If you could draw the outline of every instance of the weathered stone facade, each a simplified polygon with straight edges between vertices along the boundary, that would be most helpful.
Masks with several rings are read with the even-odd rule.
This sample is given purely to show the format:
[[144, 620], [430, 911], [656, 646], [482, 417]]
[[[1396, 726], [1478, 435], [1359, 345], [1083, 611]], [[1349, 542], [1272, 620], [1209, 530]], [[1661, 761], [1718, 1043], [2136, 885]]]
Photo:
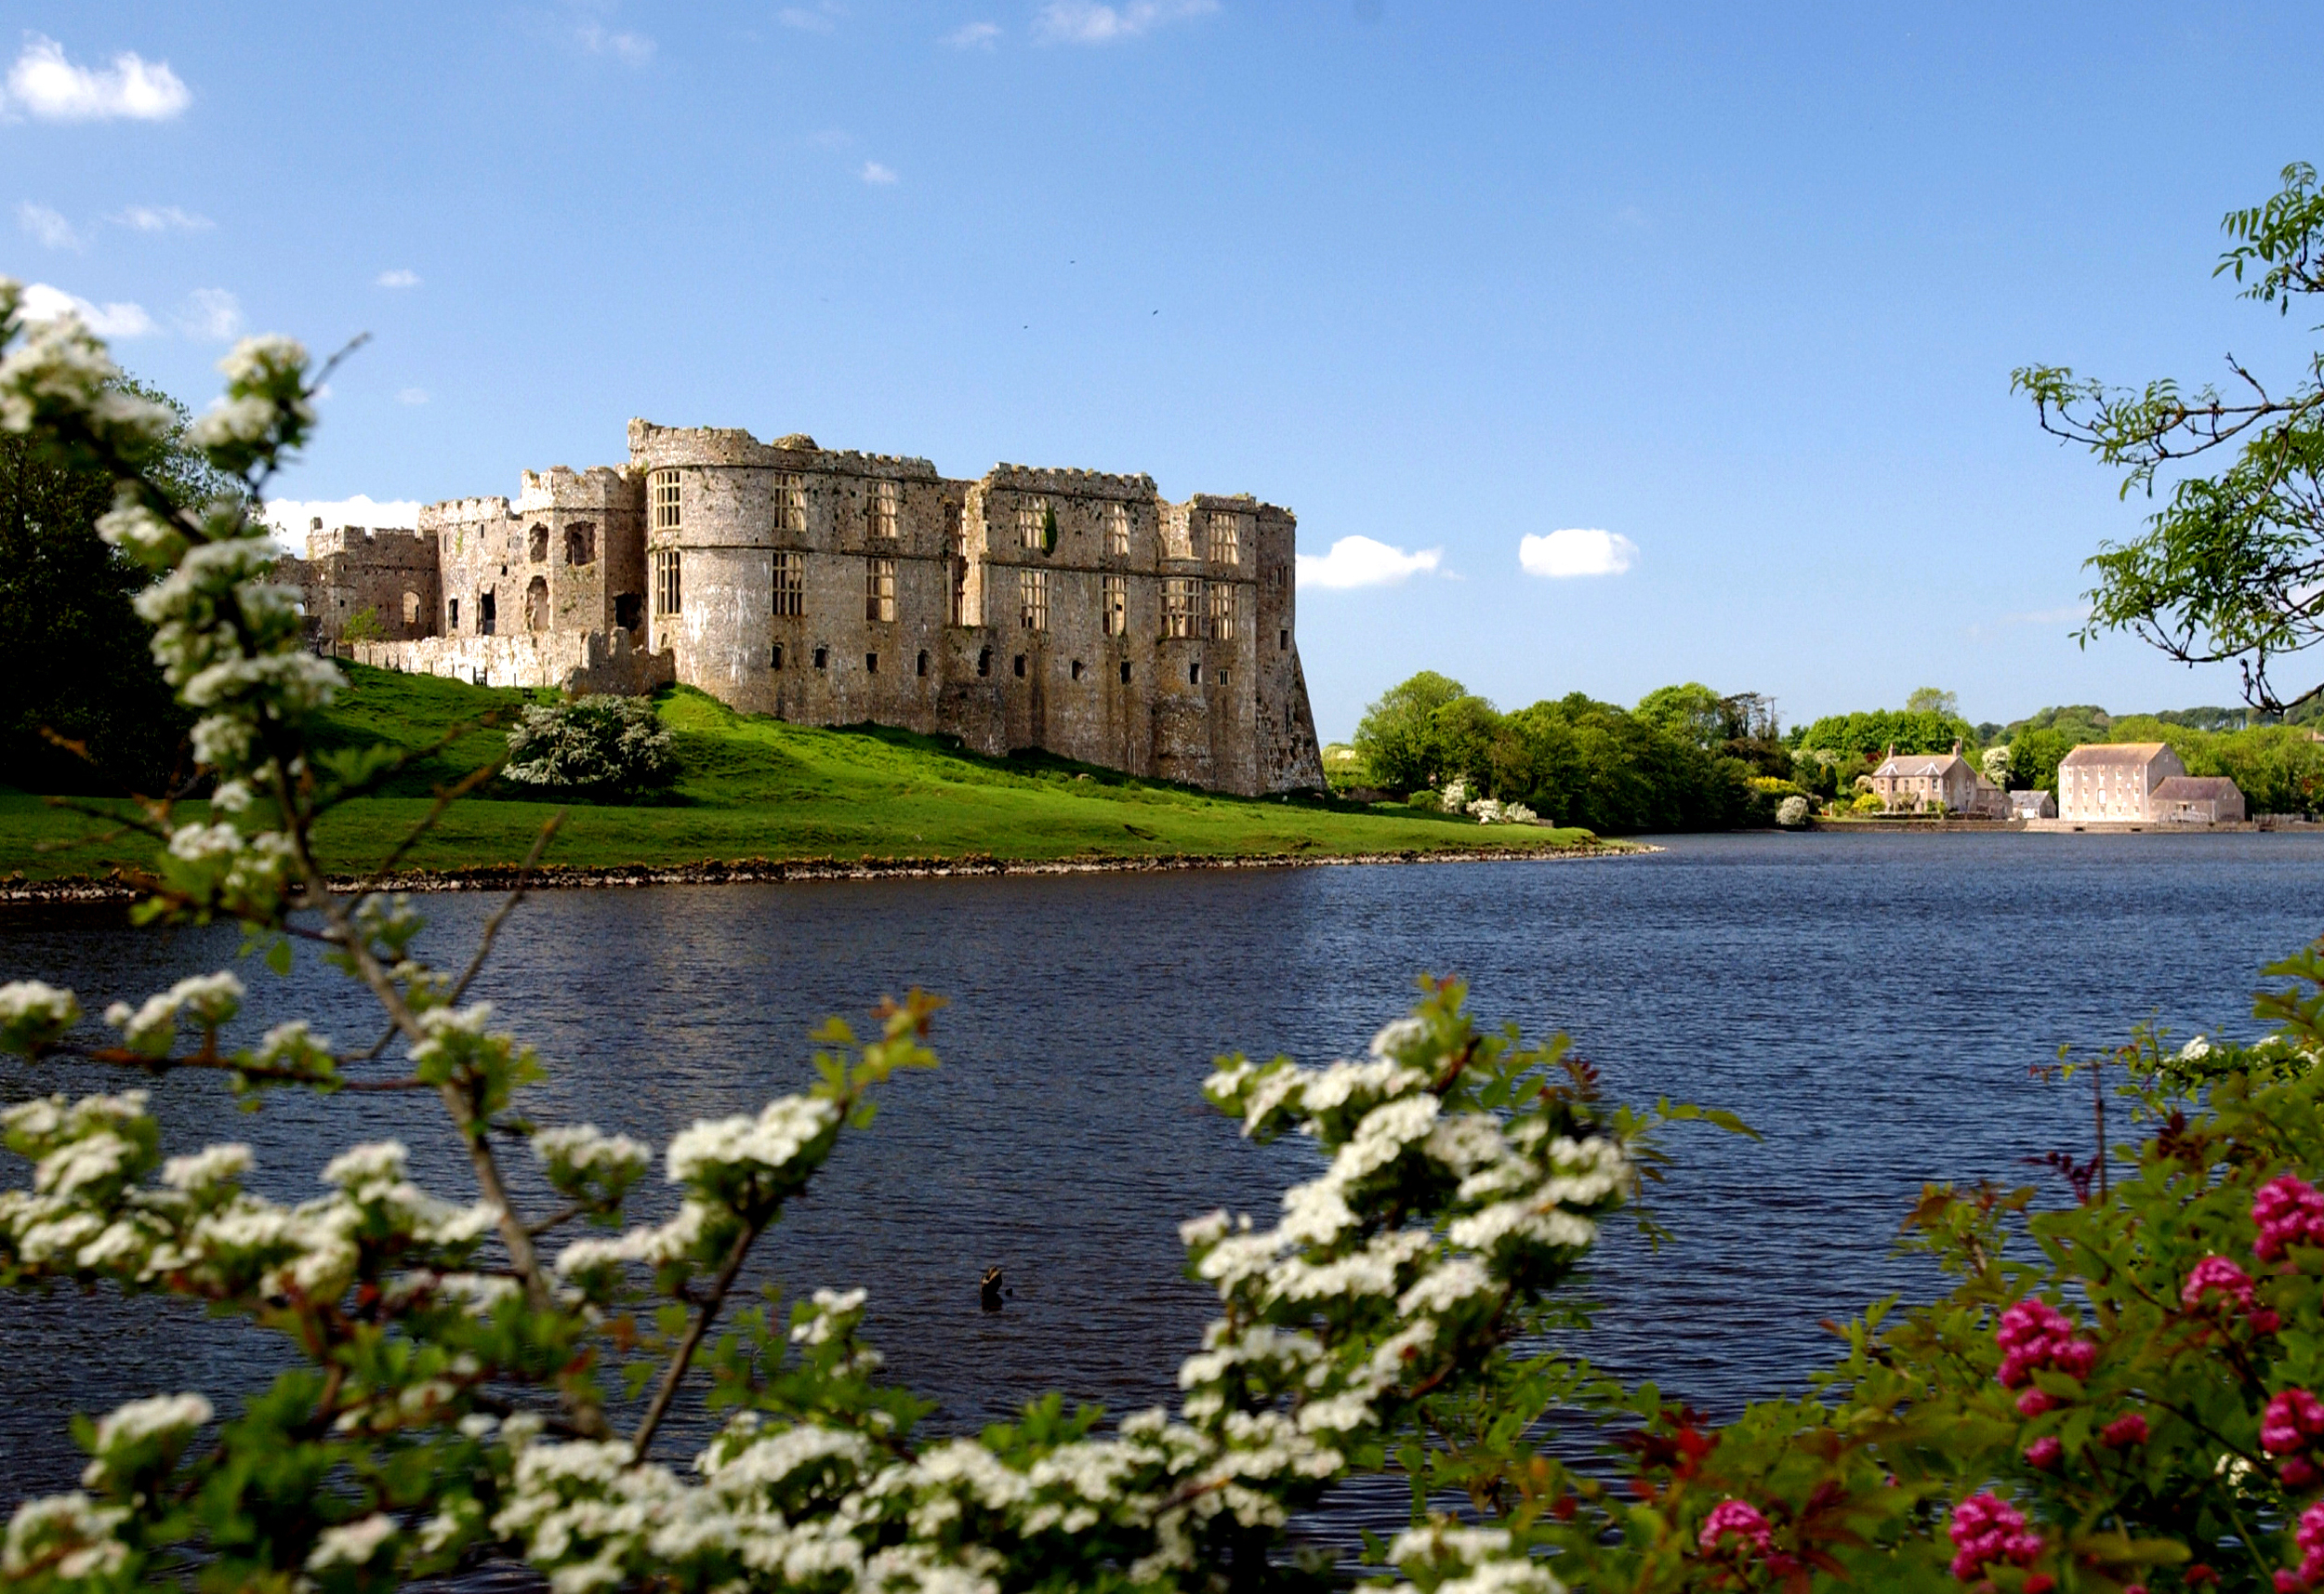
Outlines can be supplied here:
[[[876, 722], [953, 735], [983, 753], [1037, 747], [1083, 761], [1246, 795], [1322, 786], [1325, 779], [1295, 641], [1295, 518], [1247, 495], [1163, 500], [1151, 478], [1001, 465], [975, 481], [943, 478], [926, 459], [824, 450], [803, 435], [760, 442], [741, 429], [663, 428], [633, 419], [627, 468], [525, 472], [520, 497], [454, 500], [424, 508], [415, 540], [434, 549], [432, 626], [362, 652], [366, 663], [509, 684], [566, 684], [631, 675], [644, 691], [667, 678], [699, 687], [743, 710], [818, 725]], [[324, 641], [336, 640], [338, 609], [309, 576], [309, 611]], [[622, 637], [584, 659], [559, 639]], [[476, 646], [489, 638], [536, 639], [532, 648]]]

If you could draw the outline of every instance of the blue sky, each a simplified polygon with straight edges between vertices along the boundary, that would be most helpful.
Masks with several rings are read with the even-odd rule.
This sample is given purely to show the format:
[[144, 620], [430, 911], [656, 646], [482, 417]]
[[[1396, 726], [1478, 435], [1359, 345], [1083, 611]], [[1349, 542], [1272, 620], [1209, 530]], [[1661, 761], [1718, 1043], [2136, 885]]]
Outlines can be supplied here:
[[2295, 370], [2309, 334], [2210, 281], [2222, 212], [2270, 193], [2286, 161], [2316, 158], [2324, 33], [2304, 6], [1420, 6], [1406, 0], [1018, 0], [647, 6], [634, 0], [391, 7], [16, 3], [6, 15], [0, 270], [104, 307], [122, 362], [200, 404], [235, 329], [291, 331], [319, 349], [374, 335], [332, 385], [323, 439], [281, 491], [294, 499], [418, 500], [514, 490], [520, 468], [620, 461], [630, 415], [927, 456], [956, 476], [1004, 460], [1153, 473], [1166, 494], [1248, 491], [1298, 511], [1304, 554], [1367, 538], [1302, 573], [1300, 639], [1321, 731], [1344, 736], [1369, 697], [1419, 667], [1445, 669], [1507, 707], [1577, 690], [1624, 702], [1673, 679], [1774, 693], [1788, 721], [1950, 687], [1972, 718], [2007, 719], [2060, 701], [2126, 710], [2235, 700], [2231, 676], [2172, 666], [2131, 639], [2071, 640], [2083, 557], [2138, 520], [2100, 466], [2043, 438], [2007, 386], [2014, 364], [2053, 361], [2121, 381], [2212, 375], [2226, 350], [2278, 376]]

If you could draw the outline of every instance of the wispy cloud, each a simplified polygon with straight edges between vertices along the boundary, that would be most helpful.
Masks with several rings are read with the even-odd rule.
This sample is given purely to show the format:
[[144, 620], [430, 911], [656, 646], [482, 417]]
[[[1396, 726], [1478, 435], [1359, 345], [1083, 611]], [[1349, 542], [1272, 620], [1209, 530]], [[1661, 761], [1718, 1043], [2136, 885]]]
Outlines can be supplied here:
[[85, 241], [67, 217], [53, 208], [30, 202], [21, 202], [17, 210], [21, 229], [46, 248], [81, 250]]
[[416, 272], [407, 269], [395, 269], [383, 271], [375, 279], [375, 285], [390, 289], [405, 289], [420, 285], [421, 280]]
[[584, 21], [575, 30], [575, 38], [588, 53], [612, 57], [630, 66], [641, 66], [651, 61], [656, 50], [655, 41], [649, 36], [626, 31], [613, 31], [595, 21]]
[[1164, 25], [1214, 13], [1219, 9], [1218, 0], [1128, 0], [1121, 4], [1105, 4], [1093, 0], [1048, 0], [1038, 14], [1037, 28], [1044, 38], [1075, 44], [1103, 45], [1143, 35]]
[[865, 161], [859, 174], [862, 180], [868, 184], [878, 186], [894, 185], [898, 180], [898, 174], [894, 169], [876, 161]]
[[411, 387], [401, 389], [396, 396], [399, 402], [407, 405], [413, 406], [425, 405], [429, 401], [429, 395], [424, 389]]
[[29, 322], [49, 322], [67, 315], [76, 315], [90, 331], [105, 338], [130, 338], [152, 335], [161, 331], [156, 322], [142, 307], [132, 302], [110, 302], [100, 305], [70, 294], [46, 283], [30, 283], [23, 291], [21, 314]]
[[215, 225], [207, 218], [186, 211], [177, 206], [131, 205], [109, 218], [117, 225], [146, 232], [185, 231], [206, 231]]
[[989, 50], [993, 48], [1002, 31], [998, 24], [991, 21], [978, 21], [969, 23], [945, 35], [944, 42], [957, 49], [982, 48]]
[[1442, 560], [1442, 548], [1409, 552], [1362, 535], [1339, 538], [1323, 556], [1300, 554], [1295, 562], [1299, 586], [1340, 589], [1394, 584], [1414, 575], [1436, 573]]
[[845, 15], [844, 7], [828, 1], [813, 8], [795, 6], [783, 7], [775, 15], [782, 25], [798, 31], [827, 34], [834, 31], [839, 19]]
[[235, 295], [224, 288], [196, 289], [177, 318], [179, 328], [189, 336], [213, 341], [230, 341], [241, 335], [244, 324], [242, 309]]
[[1638, 559], [1638, 547], [1626, 536], [1600, 529], [1565, 528], [1544, 534], [1525, 534], [1519, 544], [1519, 562], [1525, 573], [1542, 577], [1560, 578], [1619, 575], [1630, 570]]
[[134, 52], [116, 54], [109, 69], [92, 69], [73, 63], [58, 42], [34, 33], [28, 35], [23, 50], [8, 71], [0, 105], [9, 114], [48, 121], [166, 120], [182, 112], [191, 102], [191, 91], [165, 62], [148, 62]]

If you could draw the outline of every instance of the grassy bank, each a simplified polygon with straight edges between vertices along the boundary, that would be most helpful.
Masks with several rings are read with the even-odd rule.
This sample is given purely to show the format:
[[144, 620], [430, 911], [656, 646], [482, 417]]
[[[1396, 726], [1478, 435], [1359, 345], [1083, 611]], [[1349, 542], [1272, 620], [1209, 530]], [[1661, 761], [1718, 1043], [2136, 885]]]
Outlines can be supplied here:
[[[548, 862], [573, 867], [678, 866], [708, 861], [992, 857], [1031, 862], [1195, 857], [1322, 857], [1398, 852], [1453, 853], [1482, 849], [1565, 850], [1592, 842], [1584, 830], [1490, 826], [1395, 808], [1219, 797], [1036, 755], [997, 760], [968, 755], [948, 741], [881, 728], [823, 730], [740, 716], [703, 693], [682, 689], [663, 694], [657, 709], [674, 732], [682, 773], [667, 797], [633, 806], [573, 806]], [[348, 666], [353, 687], [332, 710], [328, 740], [342, 745], [374, 741], [417, 751], [451, 736], [448, 745], [407, 766], [381, 792], [335, 811], [319, 835], [328, 868], [341, 874], [371, 868], [427, 810], [432, 792], [497, 757], [502, 737], [475, 724], [493, 711], [508, 718], [531, 694]], [[151, 844], [29, 795], [0, 788], [0, 876], [17, 871], [32, 880], [98, 875], [147, 861]], [[409, 854], [408, 866], [442, 871], [517, 863], [554, 808], [498, 781], [452, 809], [435, 833]]]

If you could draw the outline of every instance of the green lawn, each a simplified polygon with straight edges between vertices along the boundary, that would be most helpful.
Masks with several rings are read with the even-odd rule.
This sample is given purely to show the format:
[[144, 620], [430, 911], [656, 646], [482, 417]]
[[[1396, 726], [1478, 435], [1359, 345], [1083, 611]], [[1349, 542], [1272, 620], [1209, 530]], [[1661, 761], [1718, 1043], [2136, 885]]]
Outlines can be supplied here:
[[[548, 862], [583, 868], [752, 860], [954, 859], [979, 855], [1023, 862], [1160, 857], [1315, 857], [1387, 852], [1523, 849], [1553, 851], [1591, 844], [1587, 831], [1478, 824], [1398, 808], [1219, 797], [1033, 754], [997, 761], [966, 754], [951, 742], [878, 727], [824, 730], [737, 715], [706, 694], [684, 688], [662, 693], [657, 709], [674, 731], [683, 771], [673, 793], [640, 806], [573, 806]], [[348, 666], [352, 686], [332, 711], [328, 739], [423, 748], [459, 730], [446, 748], [407, 767], [381, 795], [348, 804], [327, 819], [319, 838], [334, 873], [367, 870], [426, 812], [432, 791], [497, 757], [501, 736], [474, 723], [493, 710], [508, 715], [534, 694]], [[0, 787], [0, 871], [36, 879], [97, 875], [148, 860], [151, 843], [29, 795]], [[407, 861], [407, 867], [446, 869], [518, 863], [554, 808], [498, 781], [454, 808]]]

